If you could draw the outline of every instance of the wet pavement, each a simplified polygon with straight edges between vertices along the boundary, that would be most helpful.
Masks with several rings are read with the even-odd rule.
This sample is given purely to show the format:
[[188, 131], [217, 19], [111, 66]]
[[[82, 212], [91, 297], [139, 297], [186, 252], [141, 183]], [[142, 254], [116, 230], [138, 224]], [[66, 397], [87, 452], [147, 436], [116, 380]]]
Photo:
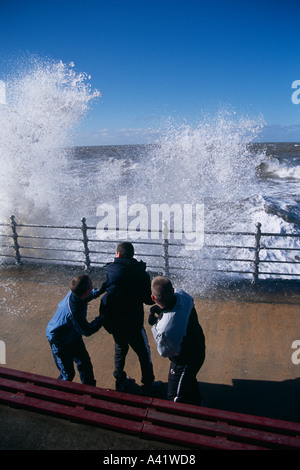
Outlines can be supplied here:
[[[255, 289], [249, 283], [221, 286], [195, 297], [195, 306], [206, 337], [206, 360], [198, 375], [198, 379], [205, 406], [220, 409], [300, 422], [299, 394], [300, 390], [300, 365], [293, 358], [293, 342], [300, 339], [300, 283], [260, 283]], [[5, 342], [7, 367], [57, 378], [58, 375], [45, 334], [46, 326], [54, 313], [58, 302], [67, 294], [71, 278], [83, 271], [79, 268], [47, 266], [24, 266], [20, 268], [16, 266], [0, 268], [0, 340]], [[125, 436], [57, 419], [0, 406], [0, 420], [1, 448], [66, 449], [108, 449], [112, 448], [131, 449], [169, 447], [159, 443], [147, 443]], [[115, 385], [113, 375], [114, 346], [112, 337], [102, 328], [98, 333], [84, 340], [92, 360], [98, 387], [114, 389]], [[169, 362], [158, 355], [147, 320], [149, 308], [145, 307], [145, 327], [149, 341], [156, 380], [162, 381], [165, 389], [168, 374]], [[136, 355], [130, 349], [126, 362], [126, 373], [135, 380], [133, 393], [139, 393], [140, 371]], [[95, 270], [90, 273], [95, 287], [100, 287], [103, 280], [103, 271]], [[98, 315], [99, 298], [90, 303], [88, 313], [90, 321]], [[74, 381], [80, 381], [77, 374]], [[48, 431], [41, 434], [42, 428]]]

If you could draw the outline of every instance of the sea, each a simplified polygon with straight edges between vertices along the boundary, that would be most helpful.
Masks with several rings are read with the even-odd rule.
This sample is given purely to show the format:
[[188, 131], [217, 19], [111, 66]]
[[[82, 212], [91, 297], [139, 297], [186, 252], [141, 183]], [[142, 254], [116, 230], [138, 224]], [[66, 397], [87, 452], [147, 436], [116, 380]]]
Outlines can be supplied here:
[[[157, 228], [157, 221], [153, 221], [158, 206], [164, 205], [174, 215], [170, 223], [174, 229], [188, 227], [199, 234], [197, 241], [200, 246], [212, 232], [254, 232], [259, 222], [263, 232], [278, 234], [300, 234], [300, 143], [259, 142], [262, 125], [261, 118], [254, 119], [223, 109], [216, 115], [200, 119], [196, 124], [172, 122], [171, 118], [163, 127], [156, 140], [134, 145], [91, 145], [79, 146], [73, 144], [76, 129], [100, 93], [92, 90], [87, 75], [75, 73], [73, 64], [36, 62], [6, 81], [6, 100], [0, 106], [0, 194], [1, 198], [0, 222], [7, 222], [13, 213], [19, 223], [28, 224], [79, 225], [84, 216], [89, 226], [105, 226], [112, 229], [114, 223], [124, 230], [135, 223], [133, 238], [141, 240], [143, 232], [149, 244], [154, 241], [145, 231]], [[299, 237], [289, 240], [292, 263], [284, 268], [286, 273], [292, 272], [300, 274], [299, 263], [300, 252]], [[272, 255], [281, 261], [283, 254], [279, 251]], [[176, 214], [185, 217], [183, 222], [176, 218]], [[190, 246], [189, 254], [198, 251]]]

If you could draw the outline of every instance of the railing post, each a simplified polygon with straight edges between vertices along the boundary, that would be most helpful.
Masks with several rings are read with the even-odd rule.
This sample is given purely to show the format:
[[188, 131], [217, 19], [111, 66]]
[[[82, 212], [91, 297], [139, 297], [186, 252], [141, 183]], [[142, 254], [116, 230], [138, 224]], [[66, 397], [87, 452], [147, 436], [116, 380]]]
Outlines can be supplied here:
[[259, 265], [260, 259], [259, 255], [260, 251], [261, 229], [261, 223], [258, 222], [256, 225], [255, 242], [254, 260], [253, 262], [254, 268], [253, 273], [252, 284], [255, 285], [257, 284], [259, 273]]
[[83, 238], [82, 240], [84, 245], [85, 263], [85, 271], [89, 271], [90, 269], [90, 263], [89, 252], [88, 243], [87, 230], [86, 219], [84, 218], [81, 219], [82, 224], [81, 228], [83, 236]]
[[10, 218], [11, 222], [12, 236], [14, 244], [13, 247], [15, 251], [16, 264], [21, 265], [22, 265], [20, 253], [20, 248], [18, 242], [18, 236], [16, 228], [17, 225], [15, 221], [15, 217], [13, 214]]
[[169, 246], [169, 240], [168, 235], [169, 233], [167, 221], [163, 221], [163, 229], [162, 233], [163, 237], [163, 250], [164, 270], [164, 274], [165, 276], [169, 276], [169, 252], [168, 254]]

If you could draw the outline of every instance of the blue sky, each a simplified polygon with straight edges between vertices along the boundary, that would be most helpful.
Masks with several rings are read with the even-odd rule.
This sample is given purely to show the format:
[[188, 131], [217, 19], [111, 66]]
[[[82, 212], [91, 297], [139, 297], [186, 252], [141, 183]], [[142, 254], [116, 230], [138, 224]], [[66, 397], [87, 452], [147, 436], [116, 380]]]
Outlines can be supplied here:
[[0, 0], [0, 79], [10, 73], [12, 68], [27, 55], [75, 63], [76, 70], [90, 74], [92, 87], [101, 91], [102, 97], [91, 109], [78, 130], [77, 144], [117, 144], [146, 142], [169, 118], [196, 126], [206, 112], [213, 116], [225, 105], [235, 110], [238, 116], [263, 117], [266, 125], [261, 138], [265, 140], [300, 141], [300, 106], [292, 103], [292, 82], [300, 79], [300, 46], [299, 23], [300, 3], [296, 1], [263, 0], [259, 1], [143, 0]]

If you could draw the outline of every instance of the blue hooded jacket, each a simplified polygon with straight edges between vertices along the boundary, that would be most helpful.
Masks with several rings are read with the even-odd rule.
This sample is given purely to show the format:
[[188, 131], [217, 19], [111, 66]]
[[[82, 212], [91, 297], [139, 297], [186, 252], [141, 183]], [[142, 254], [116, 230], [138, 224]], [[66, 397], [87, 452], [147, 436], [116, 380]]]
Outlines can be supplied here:
[[105, 295], [101, 298], [100, 311], [104, 316], [104, 327], [109, 333], [137, 330], [142, 329], [144, 322], [144, 312], [143, 303], [150, 305], [154, 303], [151, 298], [151, 284], [149, 275], [146, 271], [146, 264], [142, 261], [138, 261], [134, 258], [130, 259], [122, 258], [115, 258], [113, 262], [106, 265], [106, 280], [100, 290], [102, 292], [106, 291]]
[[54, 344], [58, 346], [68, 344], [84, 335], [85, 336], [89, 336], [98, 331], [101, 327], [104, 319], [99, 315], [95, 320], [90, 323], [86, 320], [87, 312], [87, 305], [89, 301], [99, 297], [101, 291], [94, 289], [89, 298], [82, 300], [71, 292], [70, 290], [63, 300], [59, 302], [58, 307], [53, 317], [48, 324], [46, 330], [46, 335], [50, 343]]

